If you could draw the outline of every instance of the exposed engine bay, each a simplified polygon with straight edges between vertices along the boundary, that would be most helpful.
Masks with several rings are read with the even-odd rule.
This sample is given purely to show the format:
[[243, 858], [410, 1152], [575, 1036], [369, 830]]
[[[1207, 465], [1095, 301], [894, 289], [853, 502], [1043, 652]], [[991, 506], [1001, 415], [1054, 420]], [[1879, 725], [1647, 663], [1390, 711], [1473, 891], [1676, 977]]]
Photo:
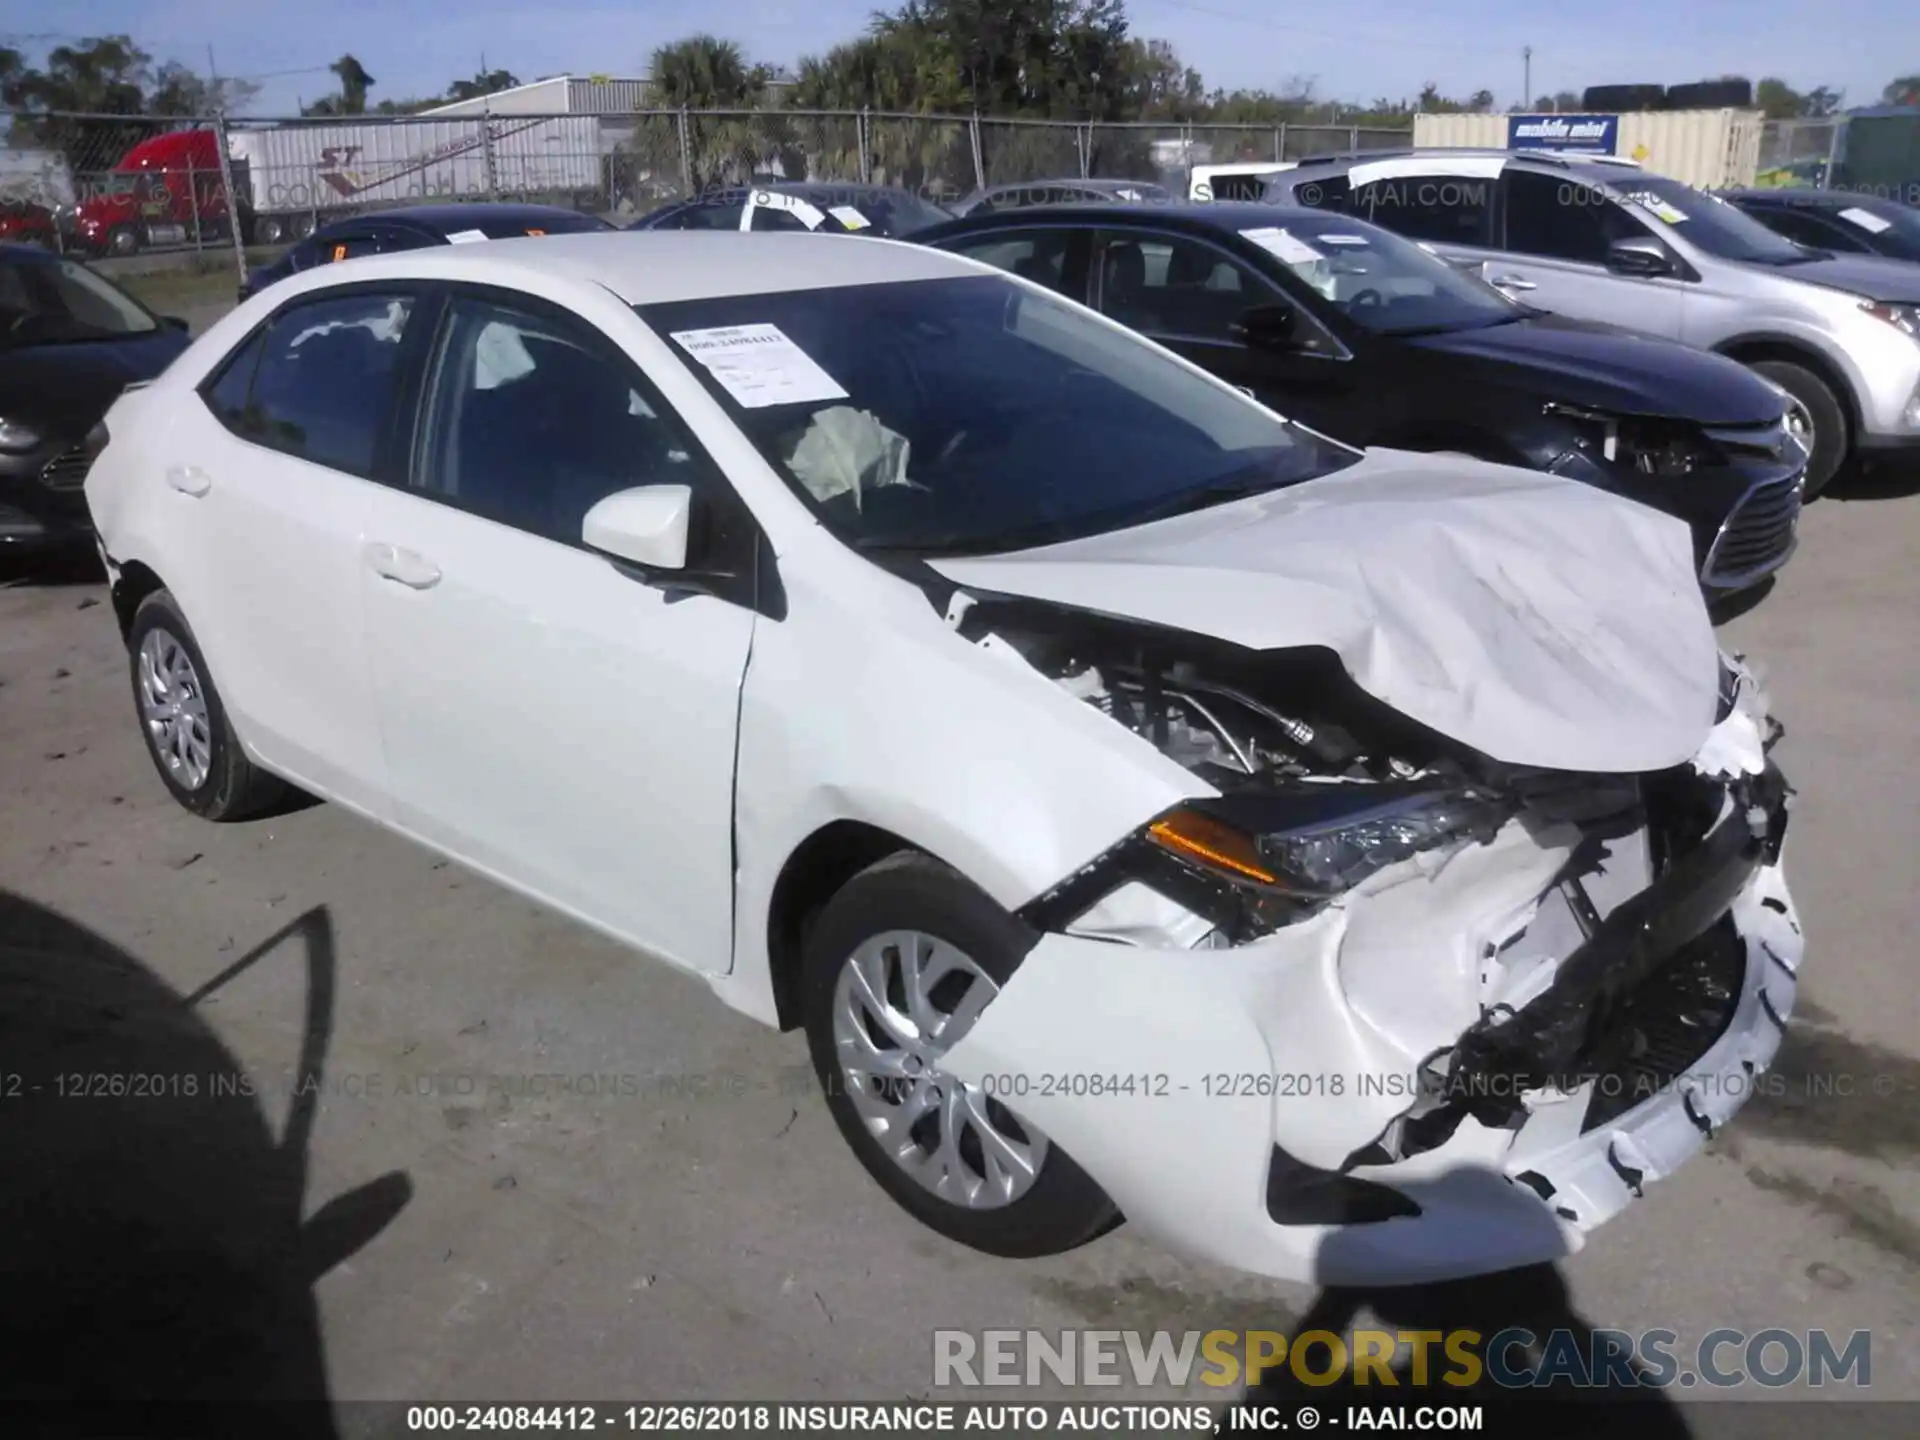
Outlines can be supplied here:
[[[1178, 632], [1000, 598], [958, 609], [956, 628], [987, 649], [1010, 654], [1145, 740], [1220, 793], [1171, 811], [1094, 860], [1020, 912], [1037, 930], [1121, 938], [1147, 944], [1243, 945], [1336, 908], [1349, 910], [1339, 969], [1349, 1005], [1364, 1021], [1405, 1042], [1419, 1074], [1419, 1098], [1341, 1166], [1390, 1165], [1445, 1144], [1468, 1116], [1489, 1127], [1518, 1127], [1542, 1094], [1574, 1094], [1604, 1072], [1634, 1072], [1642, 1085], [1667, 1083], [1727, 1027], [1740, 989], [1741, 953], [1725, 914], [1754, 867], [1777, 855], [1787, 791], [1777, 772], [1708, 774], [1697, 764], [1646, 774], [1586, 773], [1504, 765], [1406, 718], [1359, 690], [1330, 651], [1252, 652]], [[1453, 906], [1476, 915], [1471, 972], [1414, 985], [1396, 968], [1406, 934], [1446, 921]], [[1142, 940], [1155, 902], [1199, 920]], [[1722, 673], [1719, 720], [1740, 701], [1741, 673]], [[1618, 1112], [1595, 1102], [1591, 1125]], [[1780, 733], [1769, 720], [1762, 750]]]

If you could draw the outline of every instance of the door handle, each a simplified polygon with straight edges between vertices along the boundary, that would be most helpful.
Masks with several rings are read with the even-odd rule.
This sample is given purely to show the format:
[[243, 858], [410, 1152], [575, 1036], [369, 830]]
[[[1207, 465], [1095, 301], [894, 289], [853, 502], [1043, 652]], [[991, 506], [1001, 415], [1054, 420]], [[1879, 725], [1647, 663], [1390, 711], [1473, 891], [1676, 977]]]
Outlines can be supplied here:
[[413, 551], [382, 542], [370, 542], [363, 548], [369, 566], [382, 577], [415, 589], [429, 589], [441, 579], [442, 573], [431, 561]]
[[1490, 277], [1488, 283], [1498, 288], [1525, 291], [1530, 291], [1538, 288], [1536, 283], [1514, 275], [1504, 274]]
[[181, 493], [195, 498], [205, 495], [211, 486], [211, 477], [204, 471], [194, 466], [176, 466], [168, 469], [165, 473], [166, 480], [170, 487]]

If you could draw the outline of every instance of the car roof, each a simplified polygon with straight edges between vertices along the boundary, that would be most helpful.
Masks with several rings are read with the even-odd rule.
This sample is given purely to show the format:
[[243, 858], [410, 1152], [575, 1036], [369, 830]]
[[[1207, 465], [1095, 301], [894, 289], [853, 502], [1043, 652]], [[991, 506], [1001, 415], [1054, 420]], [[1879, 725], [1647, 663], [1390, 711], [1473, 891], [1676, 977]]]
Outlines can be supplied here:
[[1878, 196], [1847, 191], [1824, 190], [1812, 187], [1749, 187], [1724, 192], [1724, 198], [1762, 203], [1775, 202], [1819, 208], [1862, 208], [1871, 210], [1878, 207], [1894, 207], [1897, 203]]
[[1515, 166], [1537, 167], [1550, 173], [1572, 174], [1604, 184], [1620, 183], [1634, 177], [1661, 178], [1629, 159], [1567, 152], [1489, 147], [1433, 147], [1316, 155], [1301, 161], [1296, 168], [1282, 172], [1276, 183], [1293, 186], [1318, 174], [1338, 173], [1362, 164], [1430, 160], [1438, 164], [1463, 158], [1498, 159]]
[[521, 280], [557, 277], [606, 289], [630, 305], [1002, 273], [929, 247], [877, 238], [812, 233], [667, 230], [517, 237], [475, 245], [439, 247], [357, 259], [304, 272], [295, 281], [320, 274], [344, 283], [381, 276], [469, 280], [513, 285]]
[[748, 195], [756, 191], [786, 194], [809, 198], [815, 196], [911, 196], [911, 192], [901, 188], [864, 182], [804, 181], [779, 180], [720, 187], [677, 203], [692, 204]]
[[1147, 205], [1091, 203], [1068, 205], [1049, 205], [971, 214], [916, 233], [913, 238], [988, 230], [1027, 228], [1037, 224], [1072, 221], [1131, 227], [1147, 227], [1171, 220], [1179, 228], [1228, 232], [1308, 221], [1348, 226], [1362, 223], [1349, 216], [1328, 210], [1253, 201], [1176, 202]]
[[327, 233], [340, 226], [371, 223], [390, 223], [443, 236], [450, 232], [473, 229], [521, 231], [557, 220], [573, 221], [584, 217], [579, 212], [562, 207], [498, 202], [432, 204], [366, 212], [329, 223], [320, 233]]

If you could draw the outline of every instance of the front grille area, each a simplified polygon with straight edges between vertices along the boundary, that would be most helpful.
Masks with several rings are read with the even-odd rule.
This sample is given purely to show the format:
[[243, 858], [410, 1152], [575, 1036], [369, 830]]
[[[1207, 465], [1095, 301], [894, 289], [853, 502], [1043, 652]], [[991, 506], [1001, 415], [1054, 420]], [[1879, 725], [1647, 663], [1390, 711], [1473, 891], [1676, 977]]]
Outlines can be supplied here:
[[1708, 555], [1702, 578], [1707, 585], [1724, 587], [1752, 582], [1782, 565], [1794, 548], [1801, 505], [1801, 476], [1796, 474], [1755, 486], [1736, 505], [1724, 523]]
[[92, 461], [84, 446], [76, 445], [58, 455], [43, 468], [40, 474], [40, 482], [48, 489], [59, 491], [77, 491], [83, 486], [89, 472]]
[[1737, 1011], [1745, 970], [1745, 948], [1730, 918], [1725, 918], [1685, 947], [1621, 1000], [1593, 1047], [1593, 1090], [1583, 1122], [1582, 1133], [1597, 1129], [1661, 1093], [1681, 1077], [1725, 1034]]

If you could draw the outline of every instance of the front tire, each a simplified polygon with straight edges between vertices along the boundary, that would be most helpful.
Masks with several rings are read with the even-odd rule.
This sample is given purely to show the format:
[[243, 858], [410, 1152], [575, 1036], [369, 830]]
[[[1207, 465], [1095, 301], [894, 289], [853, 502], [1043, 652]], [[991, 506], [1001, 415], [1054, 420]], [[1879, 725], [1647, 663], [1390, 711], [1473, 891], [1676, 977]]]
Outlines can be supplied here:
[[183, 807], [212, 822], [239, 820], [270, 806], [285, 793], [285, 782], [253, 765], [242, 749], [193, 635], [171, 594], [163, 589], [146, 597], [137, 608], [128, 634], [130, 669], [135, 706], [150, 757], [166, 788]]
[[893, 1199], [926, 1225], [957, 1242], [990, 1254], [1018, 1258], [1057, 1254], [1088, 1242], [1120, 1222], [1118, 1212], [1100, 1188], [1062, 1149], [995, 1099], [946, 1075], [939, 1062], [1014, 972], [1035, 938], [1019, 921], [949, 868], [923, 855], [902, 852], [879, 862], [848, 882], [827, 904], [807, 940], [803, 954], [804, 1018], [812, 1059], [835, 1121], [860, 1162]]
[[115, 258], [124, 258], [137, 254], [141, 247], [141, 239], [138, 231], [132, 226], [123, 225], [114, 228], [107, 237], [106, 250], [109, 256]]
[[1847, 457], [1850, 447], [1849, 425], [1844, 407], [1829, 386], [1816, 374], [1802, 366], [1789, 361], [1768, 360], [1756, 362], [1750, 367], [1787, 391], [1803, 407], [1813, 435], [1802, 498], [1810, 501], [1824, 489]]

